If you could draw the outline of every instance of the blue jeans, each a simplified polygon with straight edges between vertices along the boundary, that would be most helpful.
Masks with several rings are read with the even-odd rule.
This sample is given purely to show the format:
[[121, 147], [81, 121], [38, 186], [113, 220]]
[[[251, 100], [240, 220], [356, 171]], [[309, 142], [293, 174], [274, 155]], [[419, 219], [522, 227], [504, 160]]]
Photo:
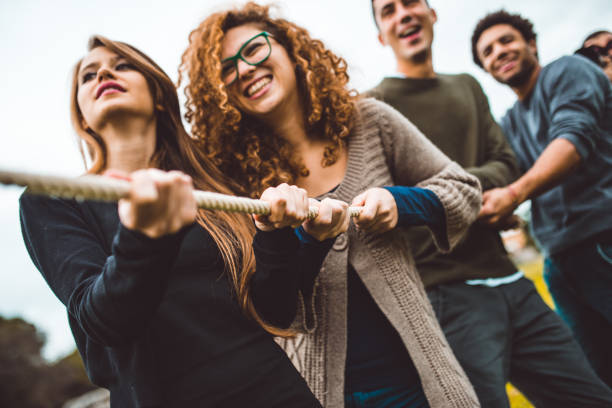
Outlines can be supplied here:
[[608, 231], [545, 259], [544, 270], [544, 277], [555, 302], [559, 314], [571, 329], [594, 369], [606, 384], [612, 388], [612, 231]]
[[350, 392], [345, 394], [345, 408], [430, 408], [423, 391], [422, 387], [420, 386], [410, 388], [397, 386], [393, 387], [387, 387], [365, 392]]

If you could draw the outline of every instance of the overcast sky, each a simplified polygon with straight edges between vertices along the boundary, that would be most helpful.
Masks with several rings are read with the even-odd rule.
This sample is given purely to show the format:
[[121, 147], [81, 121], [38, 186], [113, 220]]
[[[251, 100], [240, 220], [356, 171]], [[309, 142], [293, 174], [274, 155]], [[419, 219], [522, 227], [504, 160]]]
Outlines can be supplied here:
[[[0, 88], [0, 167], [72, 175], [81, 174], [83, 169], [69, 121], [68, 98], [72, 65], [85, 54], [87, 39], [94, 33], [133, 44], [152, 57], [176, 81], [180, 56], [186, 47], [189, 32], [209, 13], [236, 3], [216, 0], [177, 0], [173, 1], [143, 0], [16, 1], [2, 0], [0, 4], [0, 69], [2, 84]], [[580, 2], [565, 0], [429, 0], [438, 13], [434, 44], [434, 66], [437, 72], [448, 73], [468, 72], [479, 80], [488, 96], [495, 117], [499, 118], [514, 101], [514, 94], [487, 77], [472, 63], [470, 47], [471, 32], [477, 21], [487, 13], [501, 8], [520, 13], [532, 20], [537, 31], [540, 60], [545, 64], [578, 48], [583, 38], [596, 29], [612, 29], [612, 8], [609, 0], [587, 0]], [[21, 189], [0, 186], [0, 314], [6, 317], [21, 316], [37, 325], [48, 337], [45, 355], [52, 359], [71, 351], [74, 346], [63, 307], [50, 291], [30, 261], [22, 242], [19, 226], [17, 200]], [[383, 76], [394, 72], [395, 64], [391, 51], [380, 46], [372, 19], [369, 0], [280, 0], [275, 3], [283, 16], [306, 27], [314, 37], [321, 39], [333, 50], [349, 62], [352, 88], [363, 91], [377, 84]]]

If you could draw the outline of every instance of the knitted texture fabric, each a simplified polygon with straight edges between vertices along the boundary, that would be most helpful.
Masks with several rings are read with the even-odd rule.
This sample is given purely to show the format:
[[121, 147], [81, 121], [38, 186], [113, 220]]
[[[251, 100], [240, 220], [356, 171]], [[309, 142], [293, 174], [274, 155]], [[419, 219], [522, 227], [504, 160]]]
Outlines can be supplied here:
[[[518, 165], [515, 157], [499, 126], [492, 117], [486, 96], [477, 81], [468, 74], [451, 75], [437, 73], [435, 78], [385, 78], [375, 87], [368, 94], [392, 106], [415, 124], [429, 140], [450, 158], [479, 179], [484, 190], [509, 185], [519, 174]], [[463, 281], [470, 279], [482, 279], [509, 276], [517, 271], [507, 253], [497, 230], [474, 223], [460, 244], [449, 254], [438, 252], [426, 227], [412, 228], [410, 232], [415, 263], [426, 288], [431, 288], [440, 284]]]
[[[376, 237], [358, 230], [351, 224], [348, 231], [337, 238], [320, 271], [311, 299], [302, 299], [293, 327], [302, 333], [291, 339], [277, 339], [323, 405], [332, 408], [344, 406], [344, 382], [347, 336], [347, 267], [350, 262], [377, 304], [397, 331], [416, 366], [429, 404], [437, 408], [479, 407], [479, 403], [472, 387], [448, 345], [440, 328], [415, 267], [405, 229], [397, 228]], [[445, 208], [447, 230], [445, 236], [435, 236], [434, 240], [442, 250], [450, 250], [459, 240], [479, 211], [481, 197], [479, 181], [450, 160], [435, 147], [402, 115], [386, 104], [370, 99], [361, 99], [357, 105], [359, 114], [348, 142], [348, 161], [345, 177], [336, 190], [326, 196], [350, 202], [358, 194], [370, 188], [393, 185], [419, 186], [433, 191]]]

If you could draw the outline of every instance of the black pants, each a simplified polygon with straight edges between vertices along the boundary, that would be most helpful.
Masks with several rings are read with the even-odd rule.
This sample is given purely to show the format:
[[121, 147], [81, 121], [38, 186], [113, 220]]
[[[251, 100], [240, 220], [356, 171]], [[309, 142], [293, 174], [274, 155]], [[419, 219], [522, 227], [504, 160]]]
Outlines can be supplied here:
[[462, 282], [437, 286], [428, 290], [428, 294], [443, 330], [455, 354], [474, 386], [483, 408], [510, 407], [504, 385], [510, 380], [537, 408], [548, 407], [562, 408], [612, 407], [612, 392], [595, 374], [568, 328], [561, 320], [542, 300], [531, 281], [523, 278], [515, 282], [495, 287], [471, 286]]

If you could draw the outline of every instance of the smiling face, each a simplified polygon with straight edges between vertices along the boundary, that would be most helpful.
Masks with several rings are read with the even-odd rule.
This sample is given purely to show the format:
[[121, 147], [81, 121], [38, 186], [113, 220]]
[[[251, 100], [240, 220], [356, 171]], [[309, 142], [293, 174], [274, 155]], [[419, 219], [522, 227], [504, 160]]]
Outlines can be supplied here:
[[498, 24], [490, 27], [482, 32], [476, 44], [476, 51], [484, 69], [494, 77], [499, 82], [516, 88], [521, 86], [529, 80], [533, 72], [539, 65], [537, 57], [537, 49], [535, 44], [535, 40], [526, 41], [518, 30], [508, 24]]
[[390, 46], [398, 60], [408, 60], [430, 56], [430, 52], [433, 39], [433, 26], [437, 19], [435, 11], [427, 6], [426, 0], [373, 0], [373, 7], [376, 21], [379, 28], [379, 41], [384, 45]]
[[[280, 107], [286, 106], [298, 100], [298, 92], [295, 71], [295, 66], [284, 47], [274, 40], [274, 36], [269, 36], [269, 49], [264, 36], [258, 36], [263, 30], [255, 24], [246, 24], [231, 29], [227, 31], [223, 40], [221, 57], [222, 61], [235, 56], [242, 48], [242, 54], [248, 61], [250, 56], [255, 55], [260, 52], [267, 56], [262, 62], [256, 65], [252, 65], [239, 58], [234, 61], [225, 61], [222, 67], [222, 76], [231, 100], [239, 110], [257, 118], [264, 119], [275, 113]], [[237, 75], [223, 75], [237, 68]]]
[[126, 58], [122, 57], [105, 47], [95, 47], [81, 62], [77, 75], [78, 90], [76, 95], [78, 107], [82, 115], [84, 128], [90, 127], [95, 133], [116, 115], [131, 114], [146, 117], [154, 117], [154, 104], [149, 86], [145, 78]]

